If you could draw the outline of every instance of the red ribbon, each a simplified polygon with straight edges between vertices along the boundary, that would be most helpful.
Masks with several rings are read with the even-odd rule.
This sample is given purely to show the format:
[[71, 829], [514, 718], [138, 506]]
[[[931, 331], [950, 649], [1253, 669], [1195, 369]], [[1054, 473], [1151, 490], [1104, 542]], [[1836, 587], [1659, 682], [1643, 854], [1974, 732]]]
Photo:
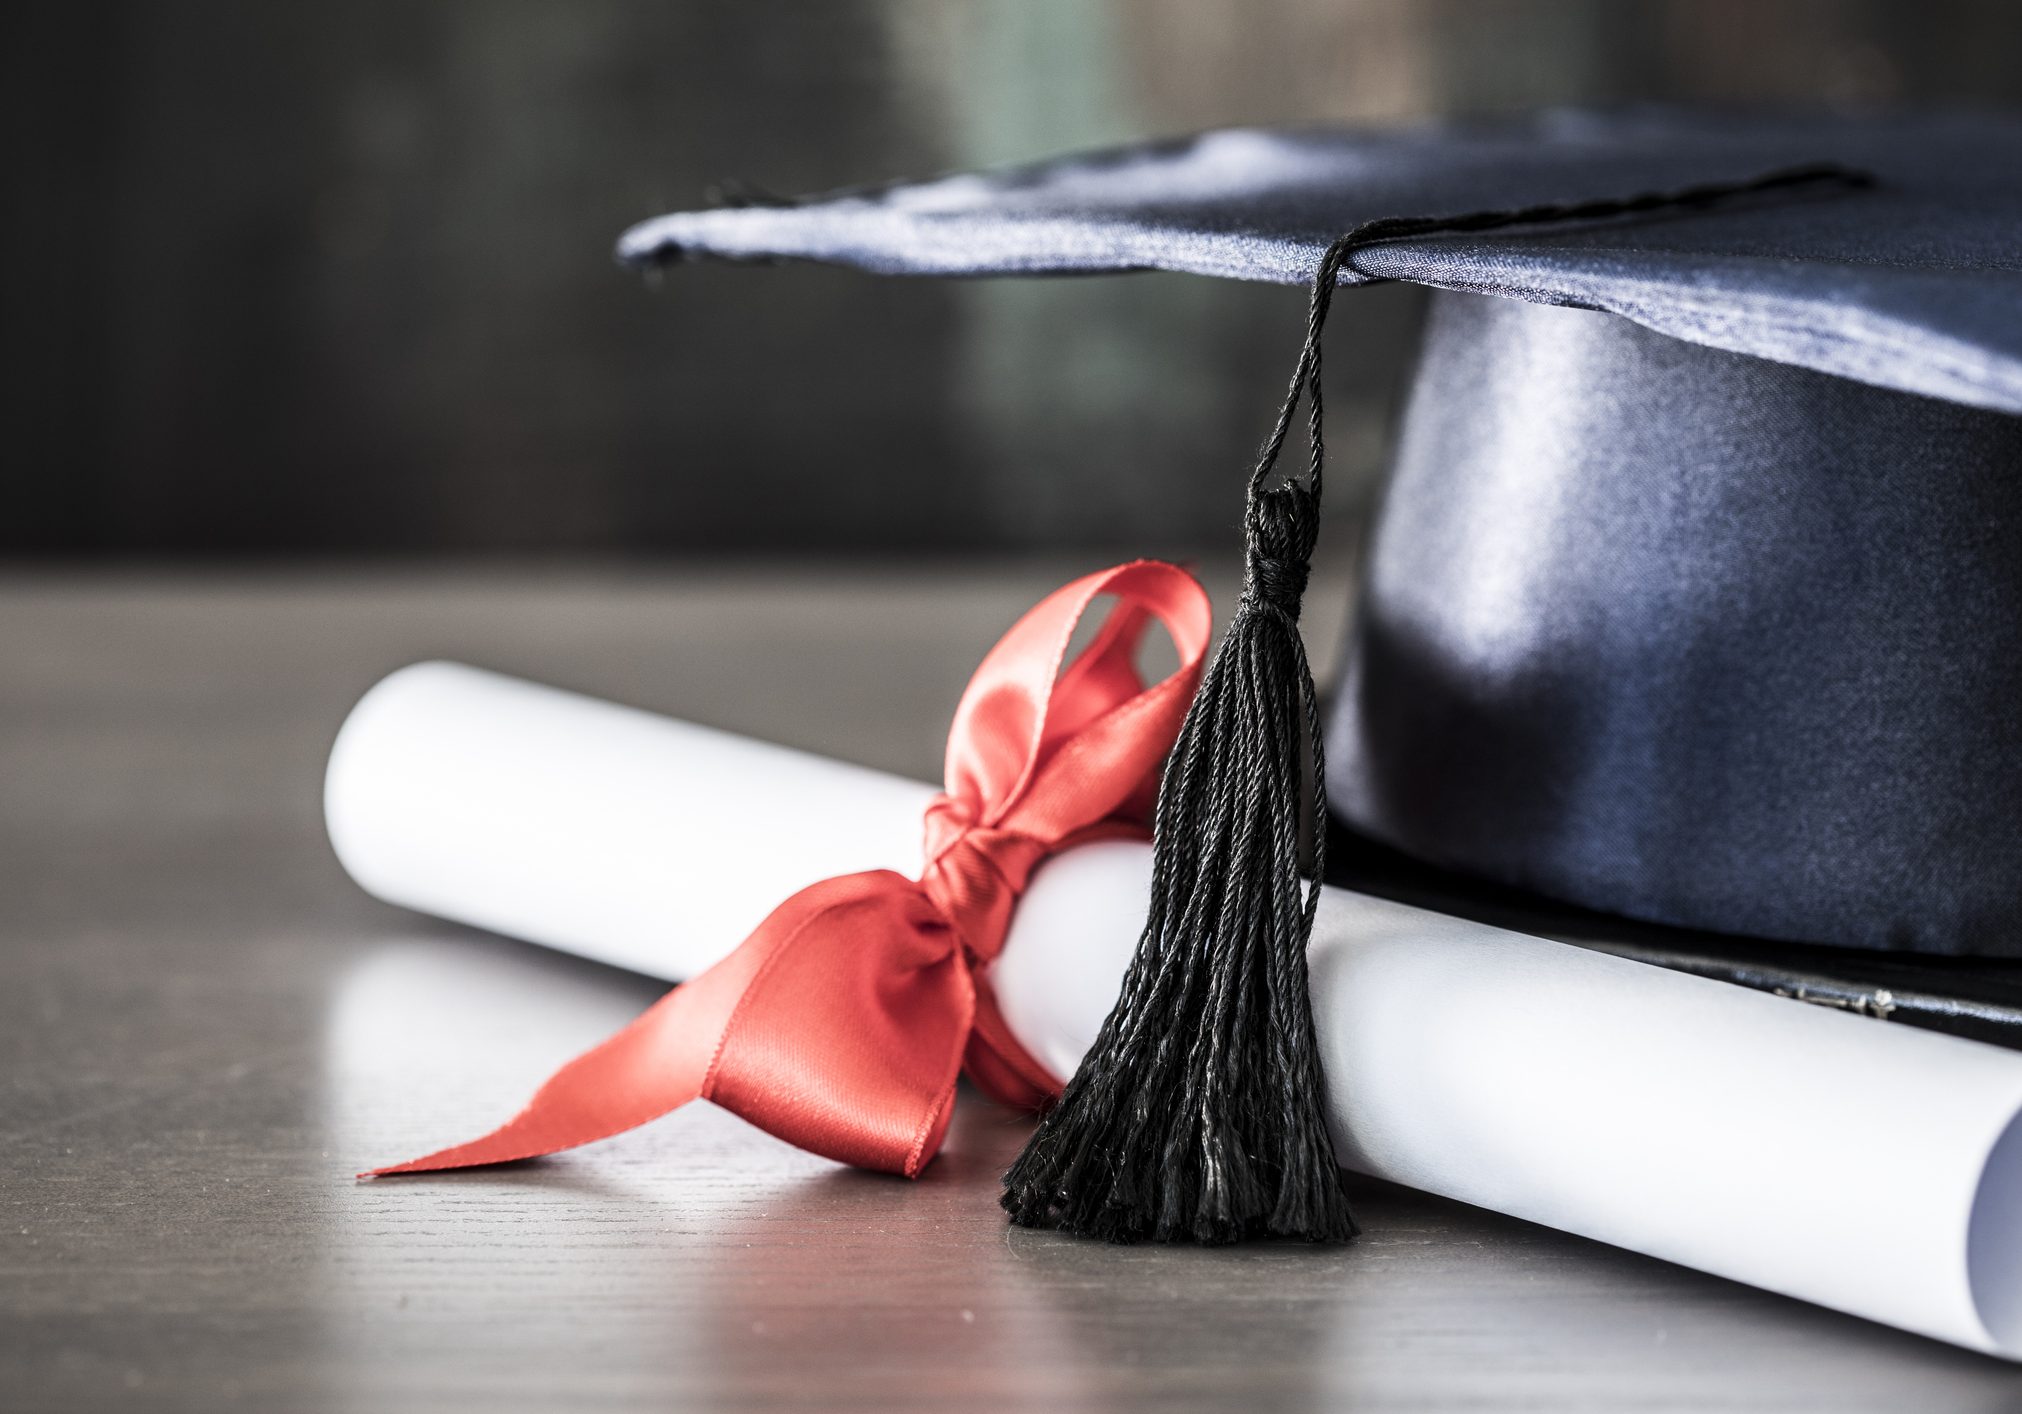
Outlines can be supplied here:
[[[1076, 580], [1039, 602], [997, 643], [968, 685], [950, 730], [944, 790], [926, 812], [925, 867], [918, 881], [885, 869], [824, 880], [788, 898], [726, 959], [674, 990], [621, 1032], [561, 1068], [514, 1118], [484, 1137], [373, 1173], [380, 1176], [500, 1163], [552, 1153], [627, 1131], [701, 1097], [802, 1148], [856, 1166], [916, 1176], [941, 1146], [962, 1064], [987, 1094], [1030, 1107], [1058, 1094], [1061, 1083], [1011, 1038], [992, 1000], [985, 973], [1002, 946], [1017, 896], [1046, 856], [1094, 837], [1143, 829], [1165, 759], [1196, 688], [1212, 622], [1206, 591], [1177, 566], [1142, 560]], [[1179, 651], [1180, 668], [1161, 682], [1144, 687], [1133, 658], [1150, 617], [1163, 622]], [[1094, 599], [1107, 593], [1119, 601], [1092, 641], [1063, 671], [1073, 632]]]

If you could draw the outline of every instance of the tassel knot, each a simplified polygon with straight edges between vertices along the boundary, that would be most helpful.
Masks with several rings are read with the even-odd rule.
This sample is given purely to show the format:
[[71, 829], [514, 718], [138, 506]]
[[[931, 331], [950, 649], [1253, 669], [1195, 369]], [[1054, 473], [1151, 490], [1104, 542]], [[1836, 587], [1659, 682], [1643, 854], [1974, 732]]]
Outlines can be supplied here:
[[1319, 501], [1305, 483], [1288, 481], [1252, 498], [1246, 517], [1247, 538], [1244, 589], [1238, 611], [1262, 607], [1277, 611], [1296, 624], [1310, 573], [1310, 559], [1318, 539]]

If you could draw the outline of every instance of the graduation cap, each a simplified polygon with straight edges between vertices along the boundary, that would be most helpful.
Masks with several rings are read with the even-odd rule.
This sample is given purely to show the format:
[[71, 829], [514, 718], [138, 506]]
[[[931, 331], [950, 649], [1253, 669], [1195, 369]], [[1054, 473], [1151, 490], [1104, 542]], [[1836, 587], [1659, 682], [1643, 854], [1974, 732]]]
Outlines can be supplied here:
[[[1151, 919], [1116, 1013], [1006, 1183], [1012, 1216], [1117, 1238], [1277, 1231], [1327, 1239], [1352, 1232], [1322, 1127], [1302, 961], [1313, 897], [1300, 889], [1300, 827], [1313, 799], [1360, 836], [1458, 875], [1619, 916], [1760, 941], [1925, 953], [2022, 956], [2022, 141], [2022, 121], [1985, 116], [1754, 120], [1638, 111], [1399, 132], [1231, 131], [1004, 170], [664, 216], [625, 233], [619, 256], [642, 267], [697, 257], [825, 260], [885, 273], [964, 275], [1166, 270], [1313, 286], [1290, 393], [1249, 479], [1245, 596], [1165, 774]], [[1390, 475], [1369, 539], [1352, 638], [1323, 730], [1295, 624], [1321, 494], [1321, 333], [1337, 290], [1380, 279], [1436, 288]], [[1304, 394], [1312, 453], [1303, 473], [1276, 467]], [[1324, 762], [1324, 791], [1301, 792], [1305, 761]]]

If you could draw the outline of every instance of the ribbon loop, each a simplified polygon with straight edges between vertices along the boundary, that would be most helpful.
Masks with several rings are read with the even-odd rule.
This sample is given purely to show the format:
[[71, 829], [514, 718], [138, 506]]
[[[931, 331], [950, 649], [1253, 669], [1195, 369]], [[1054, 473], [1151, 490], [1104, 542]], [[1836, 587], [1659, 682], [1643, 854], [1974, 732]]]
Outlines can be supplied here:
[[[557, 1071], [515, 1118], [483, 1137], [374, 1174], [412, 1173], [510, 1161], [556, 1152], [631, 1129], [699, 1097], [712, 1100], [798, 1147], [858, 1166], [915, 1176], [940, 1148], [962, 1065], [995, 1098], [1032, 1106], [1059, 1092], [1059, 1083], [1011, 1039], [990, 997], [986, 969], [1002, 946], [1017, 896], [1046, 856], [1086, 839], [1143, 826], [1160, 770], [1198, 683], [1212, 621], [1205, 591], [1180, 568], [1141, 560], [1070, 582], [1026, 613], [986, 656], [963, 694], [950, 732], [944, 793], [928, 808], [920, 879], [881, 870], [817, 882], [784, 901], [729, 957], [668, 994], [628, 1027]], [[1135, 665], [1136, 647], [1152, 618], [1171, 633], [1181, 665], [1160, 683], [1145, 687]], [[1077, 624], [1103, 594], [1118, 603], [1081, 654], [1067, 660]]]

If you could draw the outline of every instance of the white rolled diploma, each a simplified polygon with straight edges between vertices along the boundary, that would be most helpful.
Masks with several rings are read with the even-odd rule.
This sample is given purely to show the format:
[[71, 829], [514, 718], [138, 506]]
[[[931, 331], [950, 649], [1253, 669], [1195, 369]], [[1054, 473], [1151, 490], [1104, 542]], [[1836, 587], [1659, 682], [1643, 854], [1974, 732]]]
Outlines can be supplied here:
[[[1809, 1005], [1329, 887], [1324, 891], [1309, 957], [1332, 1129], [1341, 1160], [1364, 1172], [1990, 1353], [2022, 1359], [2022, 1054]], [[343, 865], [366, 890], [387, 901], [677, 981], [726, 955], [787, 895], [823, 877], [877, 867], [917, 873], [926, 785], [455, 664], [404, 668], [373, 688], [350, 714], [334, 746], [325, 789], [328, 830]], [[1019, 905], [993, 980], [1008, 1025], [1033, 1054], [1062, 1076], [1072, 1072], [1112, 1003], [1145, 917], [1150, 849], [1113, 841], [1076, 848], [1042, 865]]]

